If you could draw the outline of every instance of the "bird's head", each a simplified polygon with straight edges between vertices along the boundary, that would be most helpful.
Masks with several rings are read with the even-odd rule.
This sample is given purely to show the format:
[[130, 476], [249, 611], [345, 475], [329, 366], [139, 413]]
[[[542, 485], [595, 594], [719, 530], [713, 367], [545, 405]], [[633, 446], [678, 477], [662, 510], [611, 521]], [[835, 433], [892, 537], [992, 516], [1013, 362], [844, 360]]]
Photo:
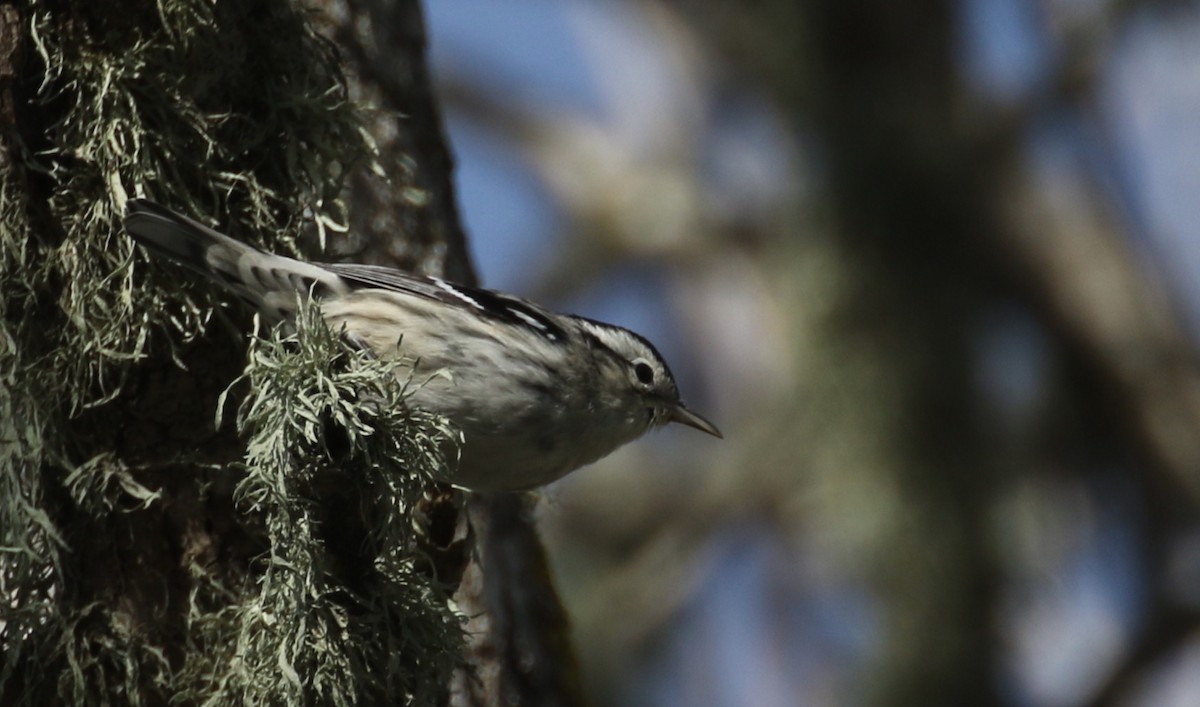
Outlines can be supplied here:
[[644, 415], [645, 429], [674, 422], [684, 424], [719, 438], [724, 437], [713, 424], [687, 408], [681, 400], [676, 382], [668, 366], [654, 346], [642, 336], [624, 328], [583, 319], [581, 325], [584, 335], [592, 338], [590, 344], [608, 360], [604, 375], [623, 405], [633, 409], [635, 414]]

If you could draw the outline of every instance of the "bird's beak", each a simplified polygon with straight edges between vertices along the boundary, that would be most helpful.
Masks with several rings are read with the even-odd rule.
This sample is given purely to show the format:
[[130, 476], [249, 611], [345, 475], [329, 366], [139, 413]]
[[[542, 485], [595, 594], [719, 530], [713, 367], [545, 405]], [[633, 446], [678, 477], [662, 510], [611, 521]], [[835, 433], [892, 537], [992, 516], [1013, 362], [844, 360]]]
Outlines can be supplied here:
[[669, 411], [668, 419], [672, 422], [677, 422], [694, 428], [718, 438], [724, 439], [722, 433], [711, 423], [696, 413], [689, 410], [681, 403], [676, 403]]

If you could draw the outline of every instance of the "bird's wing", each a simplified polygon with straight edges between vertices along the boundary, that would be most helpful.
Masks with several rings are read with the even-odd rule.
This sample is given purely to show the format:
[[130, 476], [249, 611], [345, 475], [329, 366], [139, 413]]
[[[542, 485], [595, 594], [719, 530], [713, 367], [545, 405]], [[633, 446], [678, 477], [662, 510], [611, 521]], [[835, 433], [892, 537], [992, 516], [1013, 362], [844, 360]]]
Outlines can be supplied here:
[[322, 267], [338, 276], [352, 288], [374, 288], [405, 293], [438, 301], [451, 306], [472, 310], [478, 315], [490, 317], [534, 330], [538, 334], [552, 341], [564, 340], [568, 334], [556, 323], [554, 315], [533, 303], [495, 291], [458, 285], [438, 278], [429, 278], [408, 274], [390, 267], [349, 263], [331, 264], [325, 263]]

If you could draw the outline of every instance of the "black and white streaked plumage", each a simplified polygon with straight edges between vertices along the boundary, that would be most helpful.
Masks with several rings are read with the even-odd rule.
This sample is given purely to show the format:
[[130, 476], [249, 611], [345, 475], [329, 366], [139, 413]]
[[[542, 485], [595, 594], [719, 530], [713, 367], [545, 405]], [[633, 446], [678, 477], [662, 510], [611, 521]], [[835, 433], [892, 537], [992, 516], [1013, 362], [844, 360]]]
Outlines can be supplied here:
[[[459, 460], [448, 481], [474, 490], [521, 490], [548, 483], [601, 458], [656, 426], [678, 421], [720, 438], [714, 425], [684, 407], [668, 365], [646, 339], [623, 328], [574, 316], [553, 313], [527, 301], [487, 290], [458, 286], [439, 279], [418, 277], [385, 267], [353, 264], [314, 264], [259, 251], [148, 200], [130, 200], [124, 226], [133, 238], [150, 250], [211, 278], [257, 309], [269, 323], [292, 319], [299, 299], [313, 292], [330, 327], [378, 354], [388, 354], [401, 340], [404, 353], [417, 361], [419, 376], [445, 369], [450, 376], [436, 376], [410, 396], [413, 405], [445, 416], [464, 435]], [[410, 369], [396, 373], [408, 377]]]

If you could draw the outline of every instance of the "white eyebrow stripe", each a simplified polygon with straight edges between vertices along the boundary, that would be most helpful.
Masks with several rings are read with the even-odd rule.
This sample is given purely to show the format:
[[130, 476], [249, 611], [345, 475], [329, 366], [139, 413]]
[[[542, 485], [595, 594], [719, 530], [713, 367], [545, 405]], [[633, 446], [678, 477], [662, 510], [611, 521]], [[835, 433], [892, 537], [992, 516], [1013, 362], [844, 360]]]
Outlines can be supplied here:
[[433, 283], [443, 290], [461, 301], [466, 303], [474, 308], [482, 311], [486, 308], [477, 301], [441, 278], [434, 277], [430, 279]]

